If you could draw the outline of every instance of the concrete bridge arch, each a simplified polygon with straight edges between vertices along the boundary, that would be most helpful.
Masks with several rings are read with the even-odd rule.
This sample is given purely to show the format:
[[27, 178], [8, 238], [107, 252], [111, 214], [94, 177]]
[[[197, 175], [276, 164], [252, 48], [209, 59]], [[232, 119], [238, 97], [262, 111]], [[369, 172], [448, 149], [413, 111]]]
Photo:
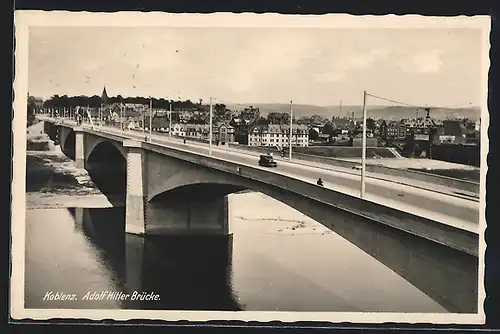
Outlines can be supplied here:
[[127, 154], [125, 149], [122, 144], [115, 141], [105, 138], [88, 134], [84, 137], [84, 161], [87, 162], [92, 153], [97, 149], [101, 148], [103, 144], [108, 146], [112, 145], [121, 155], [126, 162]]

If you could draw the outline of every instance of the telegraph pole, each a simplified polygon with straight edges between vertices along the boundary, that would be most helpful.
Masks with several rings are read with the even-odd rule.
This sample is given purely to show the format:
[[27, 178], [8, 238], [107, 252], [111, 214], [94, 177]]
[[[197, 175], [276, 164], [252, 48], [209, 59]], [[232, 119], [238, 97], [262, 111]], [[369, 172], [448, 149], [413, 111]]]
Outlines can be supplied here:
[[124, 131], [123, 122], [123, 102], [120, 102], [120, 127], [122, 132]]
[[150, 111], [149, 128], [149, 132], [150, 142], [152, 142], [152, 119], [153, 115], [152, 108], [152, 100], [150, 97]]
[[142, 128], [141, 126], [143, 134], [144, 134], [145, 130], [145, 112], [143, 109], [142, 114]]
[[213, 130], [212, 119], [212, 115], [213, 111], [212, 106], [212, 97], [210, 97], [210, 108], [209, 125], [209, 155], [212, 155], [212, 134]]
[[364, 91], [363, 102], [363, 123], [362, 144], [362, 159], [361, 180], [361, 188], [360, 197], [363, 198], [365, 193], [365, 188], [366, 156], [366, 124], [367, 108], [366, 103], [367, 97], [367, 93], [368, 92]]
[[289, 159], [291, 162], [292, 158], [292, 134], [293, 118], [293, 114], [292, 101], [290, 101], [290, 122], [289, 139]]
[[172, 103], [170, 103], [169, 106], [169, 139], [171, 139], [172, 125]]

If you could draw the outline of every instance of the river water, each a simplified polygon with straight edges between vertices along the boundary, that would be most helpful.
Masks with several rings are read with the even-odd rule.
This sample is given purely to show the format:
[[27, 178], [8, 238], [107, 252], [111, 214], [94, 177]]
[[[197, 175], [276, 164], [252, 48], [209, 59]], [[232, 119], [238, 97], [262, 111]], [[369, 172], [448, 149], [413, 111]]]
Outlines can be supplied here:
[[[230, 237], [171, 238], [167, 237], [144, 238], [124, 234], [124, 211], [123, 207], [103, 208], [83, 208], [36, 206], [28, 207], [26, 219], [25, 286], [25, 308], [55, 308], [215, 310], [385, 312], [447, 312], [440, 305], [386, 267], [323, 226], [293, 209], [259, 193], [242, 193], [231, 195]], [[157, 300], [123, 300], [109, 299], [95, 300], [82, 298], [89, 292], [98, 294], [103, 291], [128, 294], [147, 292], [157, 295]], [[75, 295], [76, 300], [57, 300], [53, 298], [56, 294]]]

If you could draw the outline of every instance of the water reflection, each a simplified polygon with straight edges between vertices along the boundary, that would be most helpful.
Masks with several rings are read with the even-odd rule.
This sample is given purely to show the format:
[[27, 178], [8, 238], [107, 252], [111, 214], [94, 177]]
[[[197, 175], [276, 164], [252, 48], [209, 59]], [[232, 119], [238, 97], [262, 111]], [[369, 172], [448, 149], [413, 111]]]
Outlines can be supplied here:
[[[256, 202], [249, 206], [247, 198], [246, 205], [239, 206], [231, 227], [233, 235], [228, 237], [171, 237], [157, 236], [144, 238], [124, 233], [124, 208], [97, 209], [27, 210], [25, 281], [25, 308], [111, 308], [199, 310], [320, 311], [354, 312], [358, 311], [421, 312], [446, 312], [446, 310], [396, 274], [338, 236], [308, 222], [304, 228], [291, 214], [280, 214], [282, 221], [261, 219], [266, 215], [267, 206]], [[128, 293], [152, 292], [161, 296], [157, 301], [107, 300], [82, 300], [87, 293], [103, 291]], [[78, 300], [43, 300], [47, 292], [75, 294]], [[276, 210], [268, 213], [276, 218]]]
[[[145, 238], [124, 233], [124, 208], [96, 209], [73, 208], [68, 210], [29, 210], [27, 222], [26, 285], [26, 308], [112, 308], [198, 310], [239, 310], [240, 308], [234, 300], [230, 282], [231, 272], [232, 237], [168, 237], [158, 236]], [[155, 293], [159, 295], [159, 300], [146, 301], [126, 299], [122, 300], [84, 300], [84, 296], [89, 292], [99, 294], [103, 291], [109, 291], [107, 297], [112, 292], [120, 292], [127, 294]], [[47, 291], [76, 295], [78, 300], [42, 300]]]

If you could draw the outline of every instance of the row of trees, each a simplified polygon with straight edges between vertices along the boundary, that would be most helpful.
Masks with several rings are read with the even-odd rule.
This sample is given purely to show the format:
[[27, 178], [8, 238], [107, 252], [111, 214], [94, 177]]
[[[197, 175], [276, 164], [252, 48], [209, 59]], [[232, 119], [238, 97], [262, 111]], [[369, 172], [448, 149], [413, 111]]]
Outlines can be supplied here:
[[[162, 98], [134, 97], [123, 97], [119, 95], [115, 97], [108, 97], [106, 101], [103, 101], [101, 97], [96, 95], [92, 96], [71, 96], [63, 95], [64, 96], [54, 95], [43, 103], [43, 108], [66, 108], [80, 106], [88, 106], [92, 108], [96, 108], [105, 103], [107, 104], [122, 103], [149, 105], [151, 99], [154, 107], [155, 108], [164, 109], [168, 110], [171, 104], [173, 109], [185, 109], [208, 110], [209, 105], [203, 104], [201, 99], [198, 104], [189, 100], [190, 99], [184, 101], [180, 100], [171, 100]], [[225, 104], [215, 104], [213, 107], [214, 112], [221, 114], [225, 113], [227, 109]]]

